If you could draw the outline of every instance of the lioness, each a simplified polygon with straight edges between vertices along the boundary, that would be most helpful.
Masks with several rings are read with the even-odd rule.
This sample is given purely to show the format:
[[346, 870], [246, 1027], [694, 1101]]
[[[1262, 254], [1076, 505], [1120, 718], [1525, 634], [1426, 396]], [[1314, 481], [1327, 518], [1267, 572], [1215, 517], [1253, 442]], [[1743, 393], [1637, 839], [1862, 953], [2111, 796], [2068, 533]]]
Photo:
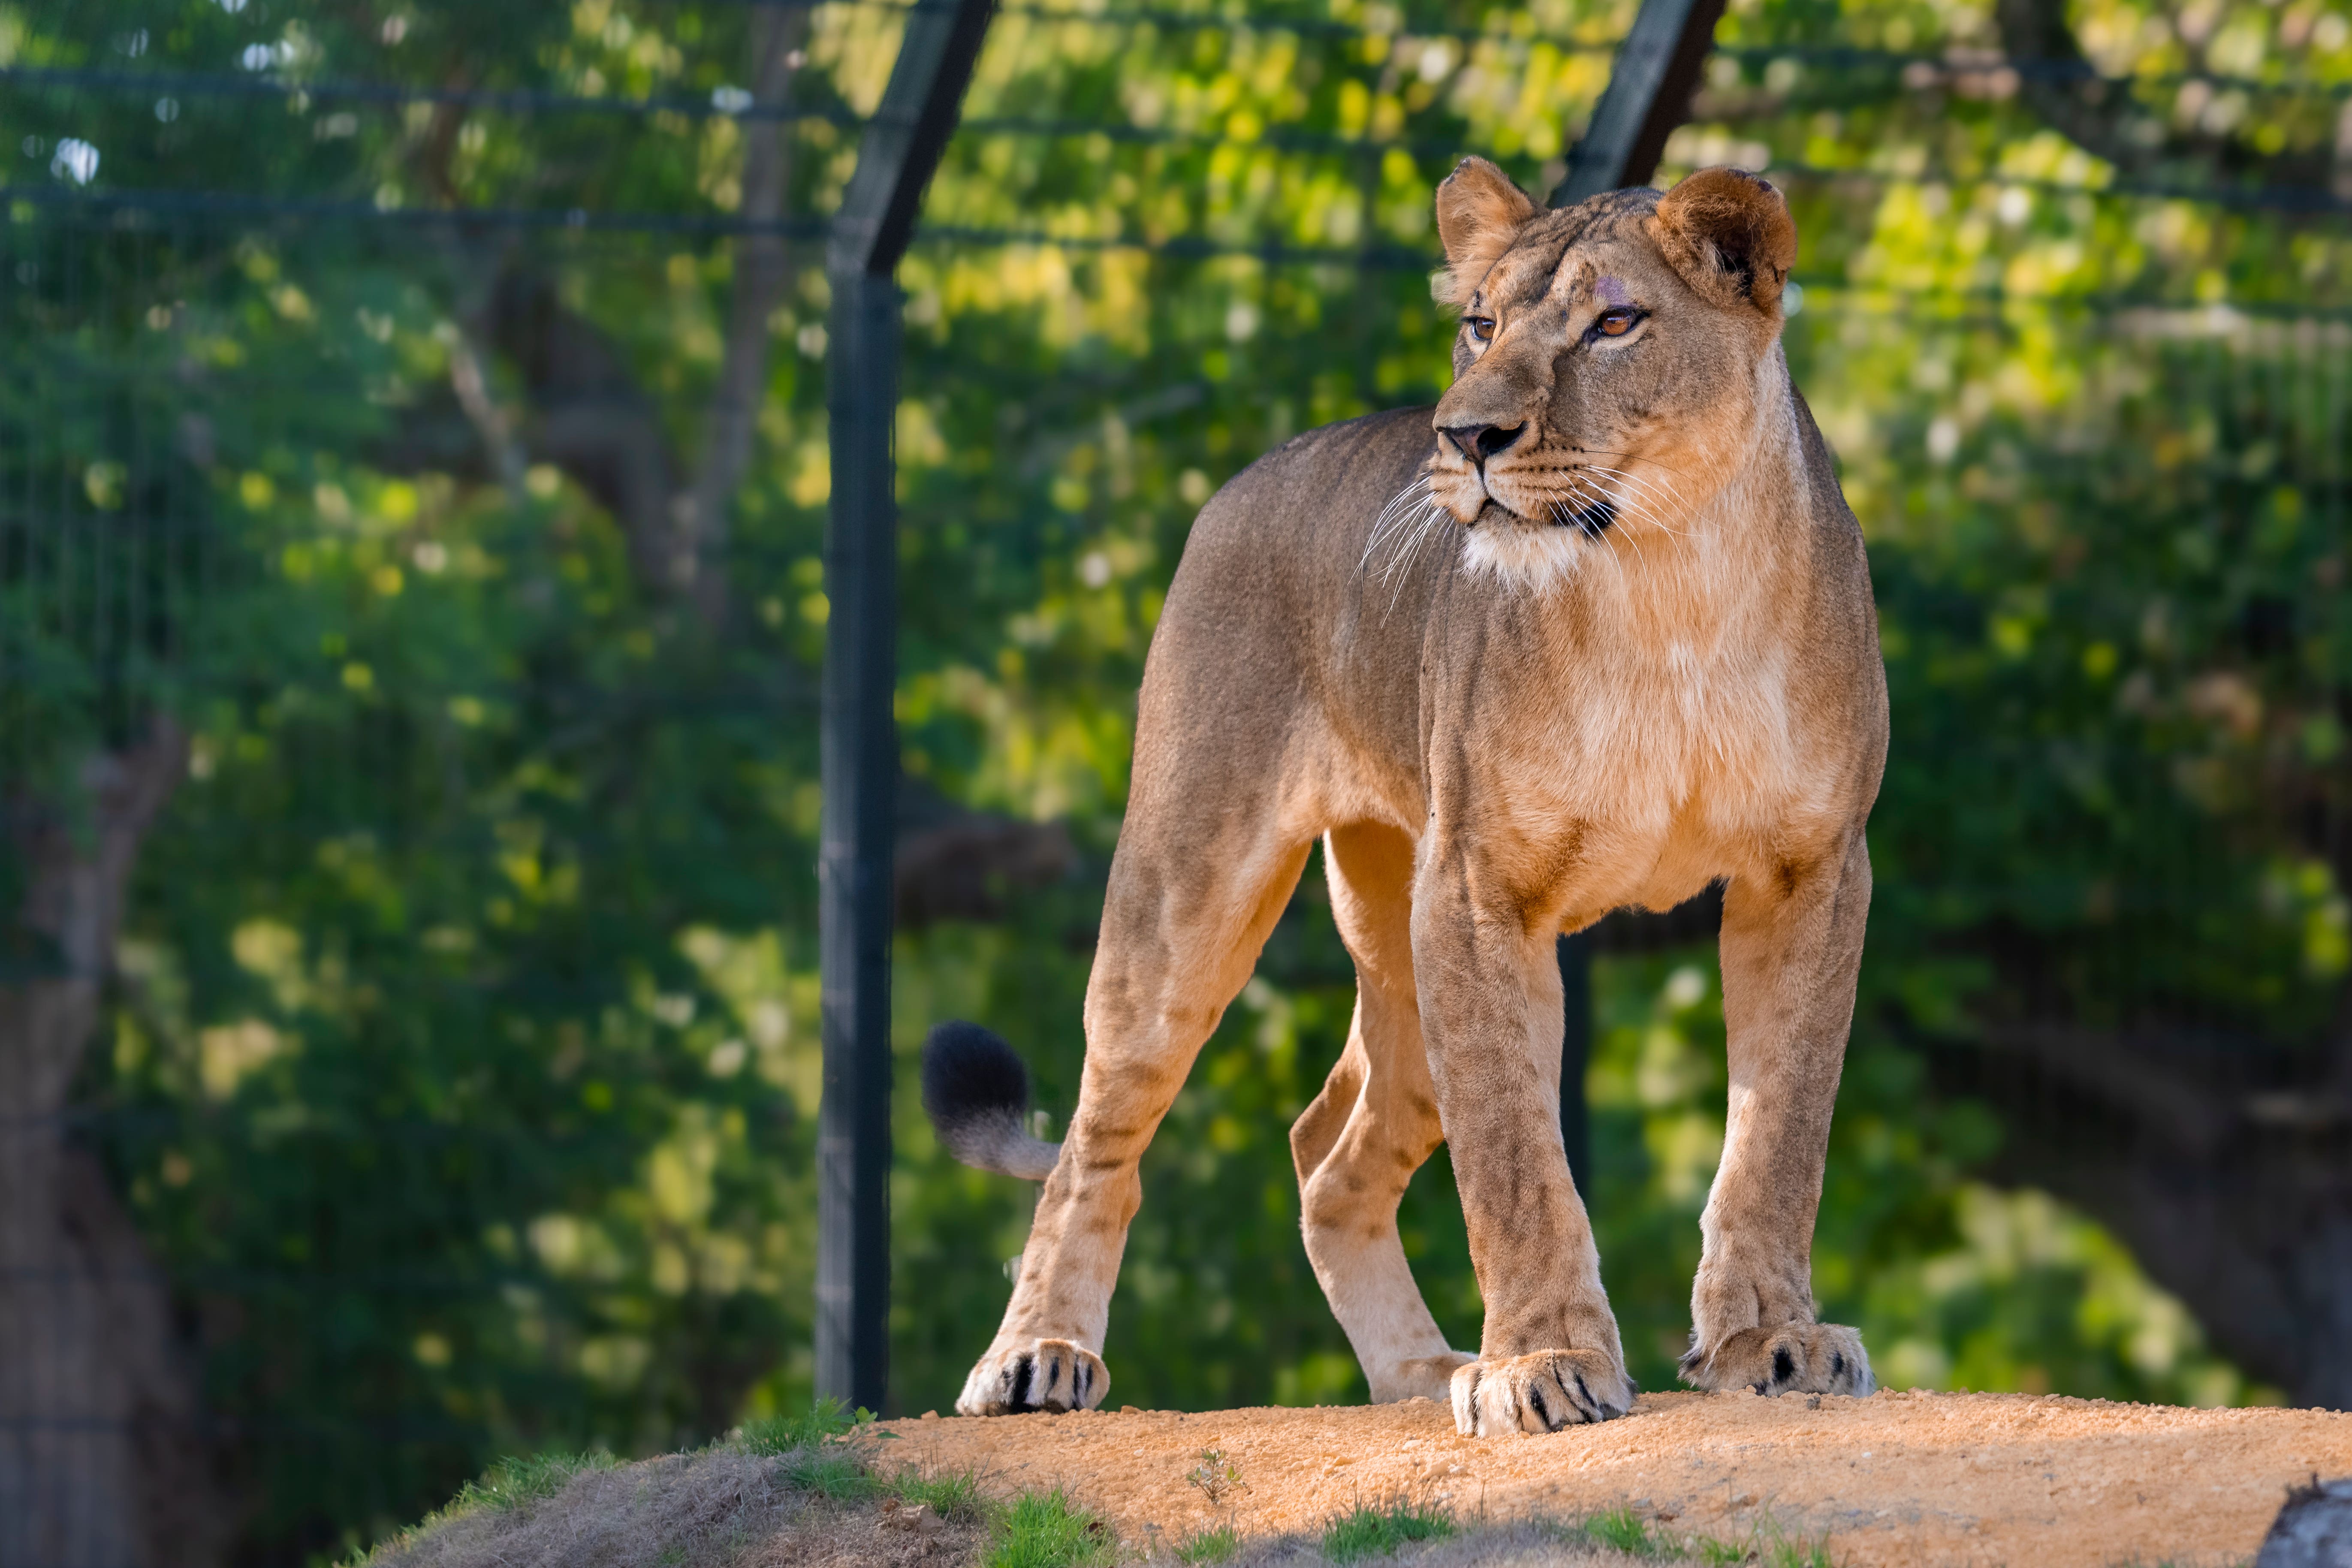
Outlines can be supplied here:
[[[1706, 1210], [1684, 1379], [1698, 1387], [1863, 1394], [1874, 1383], [1857, 1331], [1815, 1321], [1809, 1255], [1872, 884], [1863, 830], [1883, 773], [1887, 708], [1863, 540], [1779, 343], [1795, 227], [1773, 185], [1730, 168], [1541, 212], [1490, 163], [1465, 160], [1435, 194], [1447, 290], [1461, 314], [1453, 385], [1435, 407], [1373, 415], [1297, 437], [1233, 479], [1199, 514], [1156, 629], [1140, 694], [1132, 783], [1085, 1006], [1087, 1050], [1079, 1102], [1058, 1148], [1021, 1131], [1024, 1076], [1000, 1040], [965, 1025], [934, 1034], [924, 1096], [950, 1148], [973, 1163], [1046, 1181], [1008, 1311], [957, 1403], [967, 1415], [1095, 1406], [1109, 1386], [1100, 1351], [1145, 1147], [1322, 838], [1336, 921], [1359, 970], [1359, 1002], [1344, 1054], [1291, 1133], [1307, 1255], [1379, 1401], [1448, 1396], [1461, 1433], [1538, 1432], [1626, 1413], [1634, 1396], [1558, 1121], [1562, 1003], [1553, 941], [1621, 906], [1673, 907], [1720, 878], [1729, 1084], [1725, 1150]], [[1407, 1179], [1443, 1139], [1450, 1146], [1486, 1319], [1476, 1355], [1449, 1347], [1416, 1289], [1394, 1223]]]

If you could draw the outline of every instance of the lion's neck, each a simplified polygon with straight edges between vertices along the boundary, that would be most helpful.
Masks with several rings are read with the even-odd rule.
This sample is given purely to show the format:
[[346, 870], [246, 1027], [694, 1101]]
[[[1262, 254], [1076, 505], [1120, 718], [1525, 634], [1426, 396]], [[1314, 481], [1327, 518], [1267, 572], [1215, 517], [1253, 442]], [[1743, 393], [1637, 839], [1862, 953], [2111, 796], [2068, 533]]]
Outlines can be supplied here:
[[1632, 512], [1588, 552], [1591, 559], [1562, 588], [1580, 600], [1583, 618], [1612, 628], [1627, 650], [1650, 650], [1678, 662], [1733, 652], [1770, 636], [1790, 601], [1790, 585], [1807, 568], [1809, 480], [1792, 385], [1778, 349], [1761, 363], [1745, 415], [1724, 437], [1660, 465], [1664, 470], [1650, 488], [1651, 503]]

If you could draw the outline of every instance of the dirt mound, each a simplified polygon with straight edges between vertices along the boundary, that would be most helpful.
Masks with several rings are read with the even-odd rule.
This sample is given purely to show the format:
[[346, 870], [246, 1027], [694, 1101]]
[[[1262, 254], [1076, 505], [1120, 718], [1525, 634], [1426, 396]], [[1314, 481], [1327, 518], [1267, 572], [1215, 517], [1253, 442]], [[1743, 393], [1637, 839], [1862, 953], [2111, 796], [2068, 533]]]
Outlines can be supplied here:
[[[987, 1489], [1006, 1494], [1062, 1485], [1113, 1522], [1131, 1547], [1182, 1539], [1230, 1516], [1245, 1537], [1310, 1531], [1359, 1501], [1408, 1495], [1444, 1503], [1465, 1520], [1573, 1516], [1624, 1504], [1675, 1531], [1739, 1539], [1768, 1515], [1791, 1532], [1826, 1535], [1838, 1561], [1860, 1568], [2105, 1568], [2123, 1563], [2237, 1563], [2251, 1560], [2292, 1482], [2352, 1473], [2352, 1415], [2295, 1409], [2198, 1410], [2023, 1395], [1882, 1393], [1868, 1398], [1677, 1394], [1644, 1395], [1628, 1418], [1537, 1437], [1460, 1438], [1446, 1409], [1425, 1400], [1392, 1406], [914, 1419], [885, 1423], [884, 1465], [979, 1473]], [[1187, 1478], [1206, 1448], [1221, 1450], [1246, 1487], [1213, 1504]]]

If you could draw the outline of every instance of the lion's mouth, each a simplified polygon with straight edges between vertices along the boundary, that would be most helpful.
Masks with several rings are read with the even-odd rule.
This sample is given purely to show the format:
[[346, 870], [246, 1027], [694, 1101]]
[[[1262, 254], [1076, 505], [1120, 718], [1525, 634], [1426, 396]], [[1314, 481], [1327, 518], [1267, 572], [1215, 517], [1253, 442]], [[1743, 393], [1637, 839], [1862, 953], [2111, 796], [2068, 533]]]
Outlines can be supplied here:
[[[1618, 521], [1619, 510], [1615, 502], [1604, 496], [1574, 503], [1556, 502], [1549, 504], [1549, 526], [1572, 529], [1586, 538], [1598, 538]], [[1499, 524], [1528, 524], [1531, 520], [1489, 498], [1471, 526]]]
[[1563, 506], [1554, 506], [1555, 525], [1572, 528], [1589, 538], [1597, 538], [1617, 521], [1618, 510], [1614, 502], [1604, 497], [1580, 504], [1572, 510]]

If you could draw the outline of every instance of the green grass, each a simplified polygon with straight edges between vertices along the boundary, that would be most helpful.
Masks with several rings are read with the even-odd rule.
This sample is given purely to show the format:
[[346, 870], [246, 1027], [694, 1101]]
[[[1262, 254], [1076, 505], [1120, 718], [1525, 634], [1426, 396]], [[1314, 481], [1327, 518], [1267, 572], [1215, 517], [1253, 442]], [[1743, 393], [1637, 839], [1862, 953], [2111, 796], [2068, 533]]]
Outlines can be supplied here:
[[1402, 1544], [1442, 1538], [1453, 1534], [1455, 1527], [1449, 1515], [1433, 1506], [1400, 1500], [1379, 1507], [1360, 1503], [1351, 1511], [1332, 1521], [1324, 1531], [1321, 1542], [1323, 1553], [1334, 1563], [1351, 1563], [1370, 1556], [1393, 1554]]
[[467, 1482], [451, 1502], [449, 1512], [480, 1508], [504, 1511], [549, 1498], [561, 1491], [575, 1476], [588, 1470], [614, 1468], [619, 1462], [607, 1452], [582, 1452], [507, 1457], [494, 1463], [478, 1479]]
[[1093, 1515], [1076, 1507], [1066, 1492], [1058, 1489], [1051, 1492], [1024, 1494], [997, 1515], [989, 1546], [982, 1559], [983, 1568], [1105, 1568], [1115, 1555], [1115, 1541], [1108, 1528]]
[[834, 1502], [859, 1500], [877, 1495], [882, 1488], [861, 1455], [834, 1447], [811, 1447], [786, 1452], [779, 1460], [784, 1484]]
[[1824, 1538], [1790, 1538], [1774, 1520], [1767, 1519], [1759, 1522], [1744, 1543], [1708, 1543], [1723, 1552], [1738, 1552], [1744, 1555], [1725, 1555], [1706, 1559], [1712, 1563], [1758, 1563], [1763, 1568], [1837, 1568]]
[[615, 1468], [620, 1461], [602, 1451], [506, 1457], [494, 1462], [480, 1478], [466, 1482], [449, 1503], [408, 1528], [342, 1559], [339, 1568], [362, 1568], [441, 1525], [466, 1515], [481, 1511], [505, 1512], [556, 1496], [579, 1473]]
[[988, 1519], [993, 1506], [979, 1489], [975, 1478], [968, 1472], [933, 1479], [919, 1478], [909, 1471], [888, 1483], [895, 1494], [908, 1502], [929, 1506], [935, 1515], [950, 1524], [979, 1523]]
[[1683, 1556], [1682, 1543], [1655, 1530], [1630, 1509], [1620, 1507], [1587, 1517], [1578, 1528], [1583, 1535], [1594, 1542], [1633, 1555], [1650, 1557]]
[[1825, 1542], [1796, 1542], [1779, 1541], [1767, 1544], [1763, 1561], [1768, 1568], [1836, 1568]]
[[752, 1456], [778, 1458], [785, 1484], [832, 1501], [852, 1501], [871, 1498], [885, 1489], [872, 1472], [865, 1454], [858, 1447], [841, 1441], [874, 1422], [873, 1414], [861, 1409], [853, 1413], [837, 1400], [819, 1399], [803, 1413], [772, 1415], [747, 1422], [730, 1440], [732, 1446]]
[[1225, 1563], [1237, 1553], [1240, 1544], [1238, 1533], [1230, 1523], [1209, 1528], [1188, 1537], [1176, 1547], [1176, 1555], [1179, 1561], [1188, 1564], [1213, 1564]]
[[1746, 1543], [1725, 1542], [1712, 1537], [1696, 1538], [1690, 1544], [1692, 1556], [1707, 1568], [1738, 1568], [1757, 1560], [1757, 1555]]
[[1588, 1516], [1570, 1528], [1570, 1533], [1634, 1556], [1699, 1563], [1712, 1568], [1837, 1568], [1824, 1539], [1789, 1537], [1774, 1521], [1762, 1521], [1746, 1537], [1728, 1541], [1703, 1535], [1677, 1536], [1661, 1526], [1646, 1521], [1629, 1508], [1620, 1507]]
[[875, 1419], [871, 1413], [861, 1410], [852, 1413], [839, 1400], [819, 1399], [799, 1415], [778, 1414], [747, 1421], [733, 1439], [733, 1445], [754, 1456], [772, 1457], [803, 1447], [815, 1447], [847, 1435]]

